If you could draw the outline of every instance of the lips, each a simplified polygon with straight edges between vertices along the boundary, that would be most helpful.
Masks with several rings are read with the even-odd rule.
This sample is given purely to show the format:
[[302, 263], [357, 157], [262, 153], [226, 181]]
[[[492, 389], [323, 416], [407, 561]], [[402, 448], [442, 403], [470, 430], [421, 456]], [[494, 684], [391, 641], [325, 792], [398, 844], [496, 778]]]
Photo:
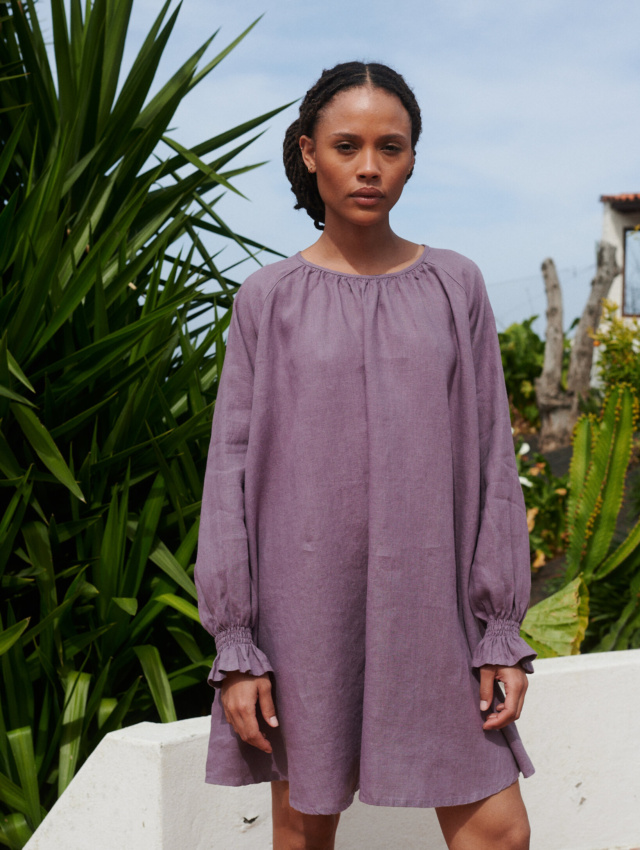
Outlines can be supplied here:
[[383, 197], [383, 193], [378, 189], [374, 187], [367, 188], [365, 187], [355, 192], [350, 196], [360, 198], [379, 198]]

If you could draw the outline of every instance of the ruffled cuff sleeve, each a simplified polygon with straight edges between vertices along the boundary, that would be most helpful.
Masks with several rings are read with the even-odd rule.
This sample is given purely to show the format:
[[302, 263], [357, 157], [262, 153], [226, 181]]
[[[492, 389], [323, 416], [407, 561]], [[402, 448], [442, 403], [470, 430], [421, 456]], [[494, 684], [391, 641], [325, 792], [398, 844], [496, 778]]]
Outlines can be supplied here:
[[520, 624], [513, 620], [506, 620], [490, 619], [483, 637], [474, 650], [472, 664], [475, 669], [487, 664], [506, 666], [515, 666], [519, 664], [527, 674], [534, 673], [532, 662], [536, 656], [535, 652], [520, 636]]
[[257, 676], [274, 671], [265, 654], [254, 644], [250, 629], [246, 627], [237, 626], [218, 633], [215, 638], [217, 653], [213, 666], [207, 680], [209, 685], [215, 688], [220, 688], [227, 672], [236, 671], [250, 673]]
[[520, 636], [520, 625], [524, 619], [530, 599], [531, 577], [529, 536], [523, 491], [519, 480], [512, 435], [508, 401], [496, 323], [482, 276], [477, 267], [469, 287], [469, 318], [476, 385], [476, 398], [478, 418], [479, 476], [479, 526], [468, 585], [470, 608], [478, 623], [480, 640], [472, 648], [472, 665], [476, 668], [489, 664], [512, 666], [519, 664], [528, 674], [533, 672], [532, 661], [537, 654]]

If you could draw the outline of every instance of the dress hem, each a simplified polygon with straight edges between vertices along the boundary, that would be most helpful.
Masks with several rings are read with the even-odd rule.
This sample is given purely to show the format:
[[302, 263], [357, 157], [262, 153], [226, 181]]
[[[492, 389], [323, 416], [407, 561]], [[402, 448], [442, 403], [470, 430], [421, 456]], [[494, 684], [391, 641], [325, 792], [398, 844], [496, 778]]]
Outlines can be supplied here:
[[420, 800], [408, 800], [404, 798], [397, 798], [379, 797], [374, 800], [373, 798], [368, 798], [366, 794], [359, 793], [359, 800], [366, 805], [394, 807], [425, 808], [436, 808], [468, 804], [481, 801], [500, 792], [513, 785], [519, 780], [519, 775], [514, 779], [509, 780], [506, 784], [502, 784], [498, 787], [488, 793], [483, 790], [480, 794], [464, 795], [442, 801], [434, 802], [434, 799]]
[[[515, 784], [519, 780], [521, 771], [518, 771], [516, 777], [488, 792], [484, 790], [479, 794], [463, 795], [436, 802], [431, 798], [417, 800], [413, 799], [369, 796], [357, 787], [351, 795], [336, 807], [300, 807], [290, 796], [289, 804], [292, 808], [304, 814], [321, 815], [327, 815], [340, 813], [350, 807], [354, 801], [357, 791], [359, 801], [367, 805], [385, 807], [436, 808], [468, 804], [478, 802], [496, 794]], [[209, 784], [236, 787], [259, 784], [274, 781], [289, 781], [286, 776], [275, 776], [263, 779], [234, 782], [226, 782], [214, 781], [207, 775], [205, 782]], [[524, 779], [533, 774], [523, 774]]]

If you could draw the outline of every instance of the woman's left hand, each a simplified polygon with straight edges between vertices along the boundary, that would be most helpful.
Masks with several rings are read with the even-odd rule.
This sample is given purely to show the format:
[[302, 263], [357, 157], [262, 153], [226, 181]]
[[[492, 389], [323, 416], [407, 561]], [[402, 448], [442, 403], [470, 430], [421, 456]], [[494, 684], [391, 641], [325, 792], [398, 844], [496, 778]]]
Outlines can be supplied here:
[[498, 703], [495, 712], [488, 715], [483, 726], [483, 730], [494, 730], [501, 729], [519, 718], [521, 713], [528, 684], [527, 675], [519, 665], [514, 666], [484, 665], [480, 670], [480, 708], [483, 712], [490, 708], [494, 695], [494, 681], [496, 680], [503, 683], [505, 692], [504, 702]]

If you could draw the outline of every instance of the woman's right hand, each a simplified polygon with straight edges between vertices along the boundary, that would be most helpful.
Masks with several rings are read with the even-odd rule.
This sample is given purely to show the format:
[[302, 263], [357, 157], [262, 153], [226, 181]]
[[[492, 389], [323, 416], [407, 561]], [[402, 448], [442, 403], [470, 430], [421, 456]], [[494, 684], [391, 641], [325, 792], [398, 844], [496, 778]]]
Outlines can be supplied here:
[[226, 673], [221, 686], [221, 700], [226, 720], [242, 740], [267, 753], [272, 753], [272, 748], [265, 734], [259, 729], [256, 713], [256, 701], [260, 703], [260, 709], [265, 720], [273, 727], [279, 726], [271, 693], [271, 681], [268, 672], [258, 676], [238, 671], [231, 671]]

